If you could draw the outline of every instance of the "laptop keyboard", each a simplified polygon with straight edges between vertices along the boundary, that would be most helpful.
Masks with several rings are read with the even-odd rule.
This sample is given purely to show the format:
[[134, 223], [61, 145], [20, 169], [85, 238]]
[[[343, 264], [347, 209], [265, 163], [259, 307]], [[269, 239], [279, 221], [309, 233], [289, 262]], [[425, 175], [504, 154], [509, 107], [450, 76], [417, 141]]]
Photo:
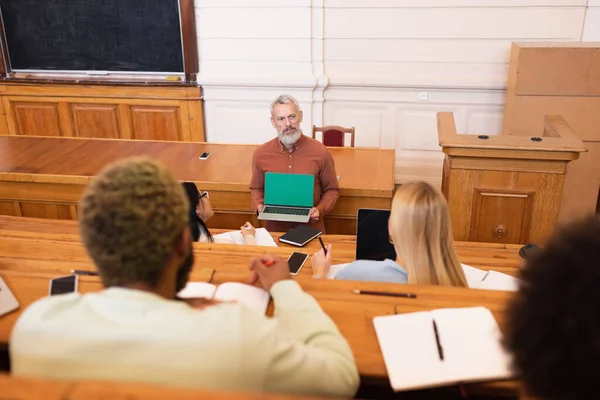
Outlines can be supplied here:
[[309, 215], [310, 210], [308, 209], [300, 209], [281, 207], [270, 206], [266, 206], [263, 211], [265, 213], [281, 214], [292, 215], [298, 215], [300, 216]]

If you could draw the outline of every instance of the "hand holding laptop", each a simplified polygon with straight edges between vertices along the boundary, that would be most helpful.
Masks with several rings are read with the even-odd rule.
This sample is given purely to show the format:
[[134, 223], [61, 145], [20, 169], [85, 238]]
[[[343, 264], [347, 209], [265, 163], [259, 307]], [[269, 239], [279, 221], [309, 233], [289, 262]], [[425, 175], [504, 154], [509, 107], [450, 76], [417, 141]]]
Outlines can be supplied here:
[[315, 222], [319, 220], [320, 216], [319, 210], [315, 207], [313, 207], [310, 212], [309, 217], [310, 215], [310, 220], [311, 222]]

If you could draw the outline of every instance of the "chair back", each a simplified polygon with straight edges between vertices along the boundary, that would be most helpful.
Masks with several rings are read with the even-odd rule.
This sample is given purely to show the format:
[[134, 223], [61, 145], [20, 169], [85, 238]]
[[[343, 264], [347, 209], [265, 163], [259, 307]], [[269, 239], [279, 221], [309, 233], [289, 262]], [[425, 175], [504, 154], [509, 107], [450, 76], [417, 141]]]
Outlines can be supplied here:
[[313, 130], [312, 135], [313, 139], [316, 139], [316, 132], [322, 132], [321, 139], [322, 143], [326, 146], [335, 147], [344, 147], [346, 142], [346, 134], [349, 133], [351, 138], [350, 139], [350, 147], [354, 147], [354, 141], [355, 129], [354, 127], [348, 128], [343, 128], [345, 127], [330, 125], [332, 126], [317, 127], [313, 125]]

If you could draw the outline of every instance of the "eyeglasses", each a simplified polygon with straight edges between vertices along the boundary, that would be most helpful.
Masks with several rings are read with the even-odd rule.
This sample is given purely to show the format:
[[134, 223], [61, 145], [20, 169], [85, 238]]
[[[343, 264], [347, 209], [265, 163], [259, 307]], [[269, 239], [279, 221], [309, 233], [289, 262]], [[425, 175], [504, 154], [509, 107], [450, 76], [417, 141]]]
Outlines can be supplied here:
[[288, 119], [292, 122], [293, 122], [297, 119], [297, 115], [296, 114], [292, 114], [287, 117], [288, 118], [281, 116], [276, 118], [276, 121], [280, 122], [284, 122], [287, 118]]

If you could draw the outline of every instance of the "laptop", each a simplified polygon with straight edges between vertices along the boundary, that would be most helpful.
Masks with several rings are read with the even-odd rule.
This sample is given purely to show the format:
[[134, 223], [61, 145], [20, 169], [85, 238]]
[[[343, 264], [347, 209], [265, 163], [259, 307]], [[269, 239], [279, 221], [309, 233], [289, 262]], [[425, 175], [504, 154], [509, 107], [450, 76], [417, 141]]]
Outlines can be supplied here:
[[390, 215], [390, 210], [374, 209], [359, 209], [357, 219], [357, 233], [356, 260], [374, 260], [381, 261], [387, 258], [395, 261], [396, 255], [393, 244], [389, 240], [388, 222]]
[[258, 217], [259, 220], [265, 220], [304, 223], [308, 222], [310, 218], [310, 211], [313, 206], [314, 182], [314, 176], [307, 174], [292, 174], [268, 172], [265, 174], [264, 207]]
[[6, 284], [0, 276], [0, 316], [6, 314], [19, 308], [19, 304], [15, 297]]

